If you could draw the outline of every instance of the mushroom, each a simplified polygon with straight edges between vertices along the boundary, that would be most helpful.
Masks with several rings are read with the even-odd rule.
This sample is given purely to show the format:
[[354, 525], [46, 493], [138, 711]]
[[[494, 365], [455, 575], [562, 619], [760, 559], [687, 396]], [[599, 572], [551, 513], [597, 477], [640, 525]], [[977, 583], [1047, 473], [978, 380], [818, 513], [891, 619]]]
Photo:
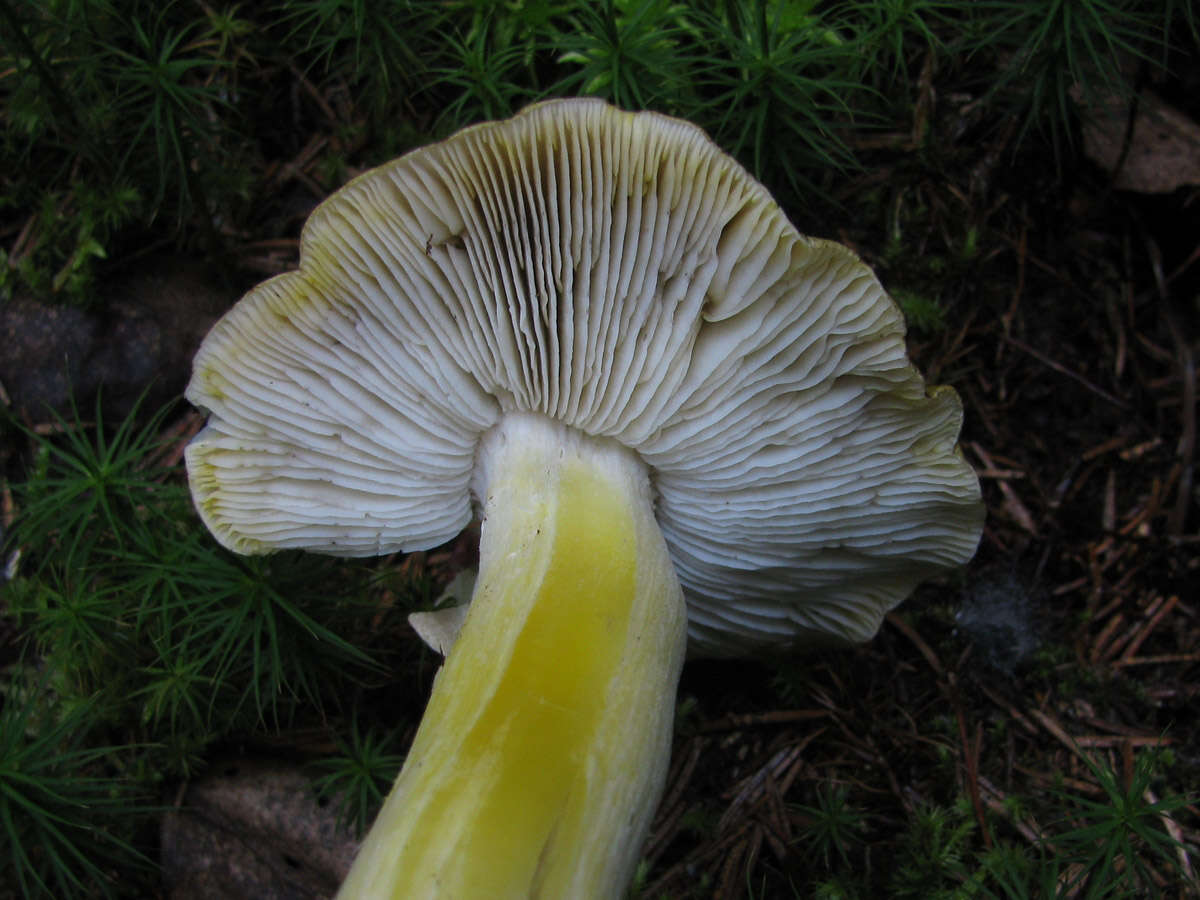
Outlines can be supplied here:
[[666, 777], [676, 685], [688, 640], [694, 654], [738, 654], [820, 641], [864, 641], [921, 579], [971, 558], [983, 526], [979, 482], [956, 448], [962, 406], [950, 388], [929, 389], [906, 357], [903, 317], [870, 270], [847, 248], [800, 235], [761, 185], [694, 126], [656, 114], [622, 112], [596, 100], [563, 100], [534, 105], [510, 120], [474, 126], [358, 177], [317, 208], [304, 228], [299, 269], [257, 286], [214, 327], [196, 356], [188, 397], [210, 420], [186, 451], [191, 488], [202, 519], [222, 544], [244, 554], [294, 547], [351, 557], [430, 548], [453, 538], [481, 507], [480, 570], [461, 632], [440, 635], [451, 647], [405, 765], [343, 888], [342, 897], [617, 897], [628, 883]]

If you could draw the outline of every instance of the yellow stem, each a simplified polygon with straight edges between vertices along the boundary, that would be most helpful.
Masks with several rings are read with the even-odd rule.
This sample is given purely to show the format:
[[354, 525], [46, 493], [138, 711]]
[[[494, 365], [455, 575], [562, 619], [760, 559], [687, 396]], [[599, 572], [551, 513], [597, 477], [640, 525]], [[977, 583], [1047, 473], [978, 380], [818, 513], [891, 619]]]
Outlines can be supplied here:
[[440, 674], [407, 762], [339, 895], [343, 898], [488, 898], [617, 898], [627, 886], [661, 792], [668, 760], [676, 685], [685, 647], [686, 613], [677, 579], [653, 515], [645, 468], [635, 455], [611, 441], [591, 438], [534, 415], [511, 415], [487, 437], [479, 453], [485, 502], [479, 577], [467, 618]]

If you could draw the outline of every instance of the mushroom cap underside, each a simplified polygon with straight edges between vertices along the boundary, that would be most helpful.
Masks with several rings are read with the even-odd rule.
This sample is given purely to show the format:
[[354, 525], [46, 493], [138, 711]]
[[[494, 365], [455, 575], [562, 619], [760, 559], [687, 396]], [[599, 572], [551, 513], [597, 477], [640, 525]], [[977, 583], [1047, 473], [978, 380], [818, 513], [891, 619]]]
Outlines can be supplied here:
[[763, 187], [695, 127], [654, 113], [625, 113], [596, 100], [539, 103], [510, 120], [479, 125], [370, 171], [339, 190], [315, 211], [303, 230], [300, 268], [255, 287], [215, 326], [196, 356], [188, 399], [211, 414], [208, 425], [187, 450], [188, 475], [201, 517], [223, 544], [244, 554], [296, 547], [352, 557], [432, 547], [455, 536], [472, 517], [472, 483], [480, 438], [510, 412], [537, 413], [633, 449], [649, 468], [657, 515], [687, 598], [693, 648], [725, 653], [816, 638], [867, 640], [884, 615], [928, 575], [971, 558], [984, 518], [977, 478], [956, 450], [962, 408], [952, 389], [927, 387], [905, 354], [903, 317], [867, 266], [842, 245], [800, 236]]

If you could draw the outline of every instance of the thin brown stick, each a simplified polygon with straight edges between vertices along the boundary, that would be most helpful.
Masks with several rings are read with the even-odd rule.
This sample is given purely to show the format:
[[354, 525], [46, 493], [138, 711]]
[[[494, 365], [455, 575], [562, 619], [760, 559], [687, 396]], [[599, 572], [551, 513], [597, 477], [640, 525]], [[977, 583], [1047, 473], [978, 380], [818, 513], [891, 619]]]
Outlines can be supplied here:
[[1128, 409], [1130, 404], [1099, 387], [1083, 376], [1052, 359], [1020, 340], [1003, 334], [1000, 339], [1032, 357], [1053, 370], [1077, 382], [1093, 393], [1111, 403], [1123, 409]]
[[1122, 654], [1122, 659], [1127, 660], [1134, 657], [1144, 642], [1165, 617], [1179, 604], [1179, 596], [1172, 596], [1165, 601], [1152, 615], [1143, 628], [1132, 639]]
[[832, 714], [827, 710], [776, 710], [752, 714], [732, 714], [701, 725], [698, 730], [704, 734], [739, 730], [750, 728], [789, 724], [827, 718]]
[[885, 620], [903, 634], [913, 643], [935, 672], [940, 675], [944, 674], [944, 670], [936, 654], [911, 626], [895, 613], [888, 613]]
[[[1001, 480], [998, 484], [1005, 501], [1004, 507], [1014, 521], [1023, 529], [1031, 534], [1037, 534], [1037, 528], [1034, 518], [1025, 505], [1019, 498], [1007, 480]], [[994, 469], [996, 466], [990, 454], [977, 442], [971, 442], [968, 446], [984, 465], [985, 469]]]

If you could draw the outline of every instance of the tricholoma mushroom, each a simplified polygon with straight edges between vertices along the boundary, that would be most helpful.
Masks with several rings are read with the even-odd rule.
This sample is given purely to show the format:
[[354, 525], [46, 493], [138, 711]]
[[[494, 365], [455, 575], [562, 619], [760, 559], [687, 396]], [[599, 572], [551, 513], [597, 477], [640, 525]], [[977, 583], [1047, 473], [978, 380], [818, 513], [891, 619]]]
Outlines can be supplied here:
[[610, 898], [625, 890], [664, 783], [675, 693], [684, 653], [735, 654], [820, 640], [864, 641], [921, 579], [972, 557], [984, 519], [978, 481], [956, 450], [962, 408], [952, 389], [929, 389], [906, 357], [902, 316], [869, 269], [846, 247], [800, 235], [762, 186], [695, 127], [659, 114], [621, 112], [597, 100], [539, 103], [507, 121], [478, 125], [354, 179], [314, 211], [303, 232], [300, 268], [256, 287], [216, 325], [198, 353], [187, 397], [211, 416], [186, 453], [190, 483], [199, 513], [220, 542], [241, 554], [296, 548], [349, 556], [420, 550], [449, 541], [481, 510], [480, 571], [468, 612], [439, 675], [407, 762], [343, 888], [342, 897]]

